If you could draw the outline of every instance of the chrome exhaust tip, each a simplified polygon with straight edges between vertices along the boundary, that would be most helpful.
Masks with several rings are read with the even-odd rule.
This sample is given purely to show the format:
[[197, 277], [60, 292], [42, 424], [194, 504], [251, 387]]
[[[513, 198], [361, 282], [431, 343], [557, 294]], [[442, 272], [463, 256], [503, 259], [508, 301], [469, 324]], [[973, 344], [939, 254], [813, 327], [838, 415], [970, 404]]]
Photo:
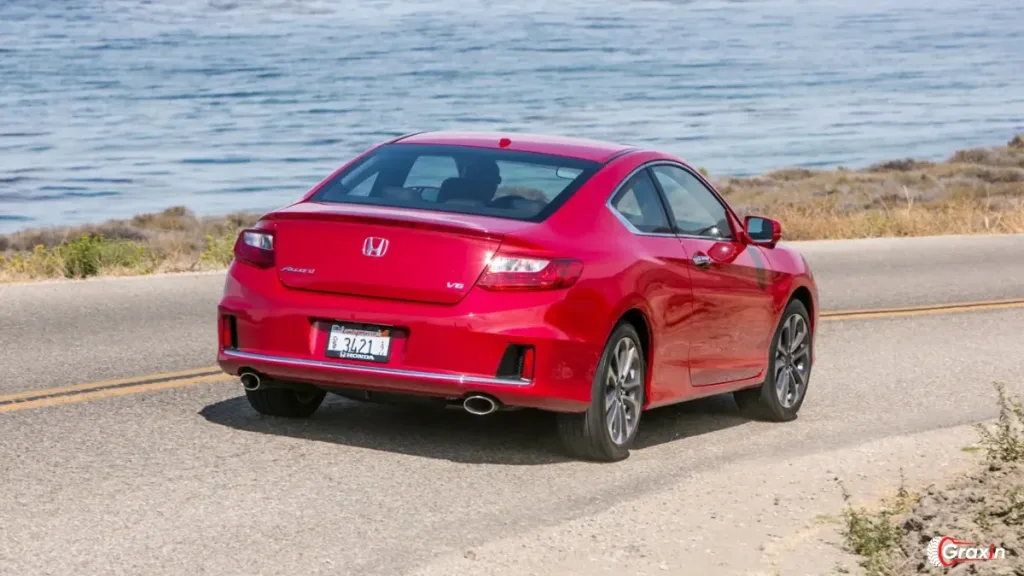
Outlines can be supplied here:
[[243, 388], [248, 391], [255, 391], [259, 389], [261, 384], [261, 380], [257, 374], [253, 372], [246, 372], [241, 374], [240, 378]]
[[470, 395], [463, 402], [463, 408], [468, 412], [475, 415], [488, 415], [498, 410], [499, 406], [496, 401], [489, 397], [481, 395]]

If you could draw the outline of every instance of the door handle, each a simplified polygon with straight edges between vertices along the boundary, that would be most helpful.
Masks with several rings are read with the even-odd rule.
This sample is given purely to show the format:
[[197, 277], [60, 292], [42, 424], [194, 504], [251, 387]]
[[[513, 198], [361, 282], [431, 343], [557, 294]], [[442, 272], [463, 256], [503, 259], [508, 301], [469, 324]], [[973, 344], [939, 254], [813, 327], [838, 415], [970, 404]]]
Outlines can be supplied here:
[[707, 268], [711, 262], [711, 258], [707, 254], [700, 252], [696, 252], [692, 258], [692, 261], [695, 266], [702, 268]]

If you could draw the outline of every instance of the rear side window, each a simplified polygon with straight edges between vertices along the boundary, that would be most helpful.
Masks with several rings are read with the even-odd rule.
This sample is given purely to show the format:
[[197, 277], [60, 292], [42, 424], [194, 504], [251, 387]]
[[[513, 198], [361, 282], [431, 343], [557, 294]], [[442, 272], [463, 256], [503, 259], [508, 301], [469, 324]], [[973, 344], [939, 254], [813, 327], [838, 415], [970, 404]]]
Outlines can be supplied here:
[[630, 178], [621, 188], [611, 202], [612, 206], [633, 228], [642, 233], [660, 233], [669, 234], [673, 233], [669, 223], [668, 218], [653, 182], [647, 170], [642, 170]]
[[312, 197], [313, 201], [363, 204], [481, 215], [539, 222], [552, 213], [602, 166], [598, 163], [560, 156], [471, 147], [393, 144], [383, 146], [329, 181]]

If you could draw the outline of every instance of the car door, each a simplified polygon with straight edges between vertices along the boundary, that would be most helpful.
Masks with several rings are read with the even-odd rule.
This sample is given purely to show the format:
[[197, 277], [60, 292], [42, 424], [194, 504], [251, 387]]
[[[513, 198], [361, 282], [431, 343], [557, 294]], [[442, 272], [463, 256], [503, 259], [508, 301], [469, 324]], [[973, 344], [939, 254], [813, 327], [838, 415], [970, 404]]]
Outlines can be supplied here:
[[650, 405], [657, 405], [677, 399], [689, 386], [689, 372], [688, 368], [689, 342], [684, 327], [692, 313], [692, 300], [687, 253], [675, 233], [651, 175], [646, 169], [640, 169], [625, 179], [608, 203], [613, 212], [632, 234], [637, 248], [637, 262], [656, 261], [660, 266], [637, 266], [644, 271], [630, 280], [636, 283], [638, 292], [644, 296], [650, 309], [650, 319], [652, 336]]
[[689, 361], [691, 384], [697, 387], [761, 378], [767, 364], [767, 351], [773, 332], [772, 296], [769, 290], [767, 260], [760, 247], [744, 243], [733, 226], [724, 203], [712, 189], [686, 167], [673, 163], [660, 163], [649, 168], [664, 197], [677, 232], [690, 258], [689, 265], [693, 299], [693, 321], [691, 327]]

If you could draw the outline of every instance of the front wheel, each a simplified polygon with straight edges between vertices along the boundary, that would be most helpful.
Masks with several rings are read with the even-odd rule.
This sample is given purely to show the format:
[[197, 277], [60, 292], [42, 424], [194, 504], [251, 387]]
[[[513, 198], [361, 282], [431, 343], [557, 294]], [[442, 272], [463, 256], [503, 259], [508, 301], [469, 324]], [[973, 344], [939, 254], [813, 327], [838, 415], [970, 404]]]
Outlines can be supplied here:
[[734, 392], [734, 397], [742, 413], [754, 419], [781, 422], [794, 420], [805, 398], [811, 373], [812, 355], [812, 335], [807, 309], [801, 301], [793, 300], [786, 307], [771, 344], [768, 369], [764, 383], [758, 387]]
[[601, 357], [593, 384], [591, 405], [585, 413], [558, 414], [558, 431], [563, 444], [571, 455], [578, 458], [608, 462], [623, 460], [629, 456], [629, 450], [635, 440], [644, 403], [644, 387], [646, 379], [646, 359], [639, 336], [631, 324], [623, 323], [614, 330]]

